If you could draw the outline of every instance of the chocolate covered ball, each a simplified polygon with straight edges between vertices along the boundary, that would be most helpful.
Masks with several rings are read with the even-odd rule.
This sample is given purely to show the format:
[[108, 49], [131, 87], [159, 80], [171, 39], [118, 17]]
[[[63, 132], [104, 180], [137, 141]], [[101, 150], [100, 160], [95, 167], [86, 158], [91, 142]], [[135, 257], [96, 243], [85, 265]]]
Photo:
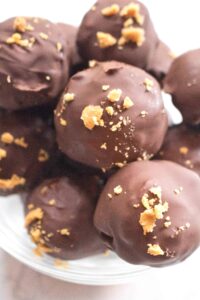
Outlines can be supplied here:
[[14, 112], [6, 112], [2, 110], [0, 112], [0, 193], [12, 193], [32, 186], [40, 180], [47, 173], [51, 163], [51, 159], [55, 153], [55, 135], [47, 117], [41, 115], [38, 111]]
[[184, 260], [200, 245], [200, 224], [199, 220], [200, 206], [200, 180], [197, 174], [177, 164], [166, 161], [143, 161], [132, 163], [122, 169], [109, 179], [99, 199], [95, 214], [95, 224], [102, 237], [109, 248], [113, 250], [122, 258], [130, 263], [147, 265], [157, 267], [173, 264]]
[[64, 38], [62, 32], [57, 25], [43, 19], [23, 17], [16, 17], [8, 20], [4, 22], [0, 23], [0, 107], [11, 110], [17, 110], [35, 106], [54, 103], [64, 88], [68, 80], [69, 72], [69, 48]]
[[180, 111], [182, 113], [184, 122], [193, 125], [200, 125], [200, 49], [196, 49], [198, 50], [193, 50], [186, 53], [177, 58], [173, 63], [165, 80], [164, 87], [165, 91], [171, 94], [174, 104]]
[[80, 56], [78, 50], [76, 42], [78, 30], [78, 27], [75, 27], [75, 26], [63, 23], [59, 23], [56, 25], [58, 25], [62, 32], [67, 44], [68, 44], [70, 55], [70, 63], [71, 67], [70, 74], [72, 74], [72, 75], [81, 70], [87, 67], [85, 66], [87, 65]]
[[111, 62], [98, 63], [92, 68], [78, 73], [72, 77], [59, 103], [55, 113], [55, 121], [57, 132], [57, 139], [60, 149], [71, 159], [96, 168], [100, 168], [104, 171], [108, 170], [114, 167], [122, 167], [128, 162], [143, 159], [148, 159], [154, 155], [161, 147], [167, 127], [167, 116], [164, 108], [159, 85], [151, 76], [142, 70], [132, 66], [113, 61]]
[[29, 196], [26, 205], [26, 214], [25, 223], [28, 228], [29, 233], [33, 241], [37, 244], [36, 253], [40, 254], [44, 253], [48, 253], [53, 256], [63, 259], [77, 259], [104, 252], [106, 248], [98, 235], [93, 223], [93, 216], [96, 204], [96, 201], [100, 191], [100, 187], [98, 183], [98, 178], [89, 176], [82, 178], [82, 176], [76, 175], [71, 175], [68, 177], [61, 177], [45, 181], [32, 192]]
[[149, 60], [154, 54], [158, 40], [157, 34], [156, 34], [147, 9], [143, 4], [138, 1], [122, 0], [99, 0], [90, 10], [85, 16], [80, 27], [77, 40], [80, 54], [85, 60], [95, 59], [99, 61], [114, 60], [123, 62], [142, 68], [146, 68]]
[[172, 63], [174, 59], [174, 55], [171, 50], [166, 44], [161, 41], [159, 41], [153, 55], [150, 59], [146, 68], [148, 72], [158, 80], [161, 84], [162, 86], [163, 80], [168, 72]]
[[200, 175], [200, 130], [191, 128], [186, 126], [185, 124], [181, 124], [170, 128], [167, 133], [162, 147], [156, 158], [166, 160], [173, 161], [186, 167], [194, 171]]

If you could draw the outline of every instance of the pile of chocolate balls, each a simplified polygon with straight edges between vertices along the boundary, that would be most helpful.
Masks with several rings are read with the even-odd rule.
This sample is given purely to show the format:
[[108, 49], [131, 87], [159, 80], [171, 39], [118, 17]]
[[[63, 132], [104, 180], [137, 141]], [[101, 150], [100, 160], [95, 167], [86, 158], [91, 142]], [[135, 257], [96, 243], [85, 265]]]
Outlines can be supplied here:
[[[16, 17], [0, 23], [0, 193], [5, 196], [15, 193], [25, 193], [27, 199], [24, 203], [25, 225], [32, 240], [36, 245], [34, 252], [38, 255], [47, 254], [63, 260], [77, 259], [102, 253], [110, 249], [127, 262], [158, 267], [173, 264], [184, 260], [196, 250], [200, 243], [200, 80], [200, 50], [194, 50], [175, 58], [172, 52], [158, 37], [146, 7], [137, 0], [99, 0], [85, 15], [79, 28], [61, 23], [56, 24], [44, 19], [27, 17]], [[161, 90], [171, 94], [174, 105], [182, 112], [183, 123], [169, 128], [168, 116], [164, 106]]]

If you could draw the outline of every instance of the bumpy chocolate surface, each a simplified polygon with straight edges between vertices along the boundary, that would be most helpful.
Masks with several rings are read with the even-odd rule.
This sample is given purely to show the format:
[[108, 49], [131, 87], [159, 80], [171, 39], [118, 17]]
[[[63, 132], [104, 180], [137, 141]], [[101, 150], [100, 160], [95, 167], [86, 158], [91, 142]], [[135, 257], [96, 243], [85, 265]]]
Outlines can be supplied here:
[[196, 172], [200, 175], [200, 130], [191, 128], [183, 124], [181, 124], [170, 128], [168, 131], [164, 141], [164, 143], [160, 151], [156, 157], [157, 158], [176, 162]]
[[199, 220], [200, 204], [199, 200], [200, 194], [200, 180], [197, 174], [172, 162], [164, 161], [149, 161], [147, 162], [135, 162], [130, 164], [111, 177], [107, 183], [100, 197], [95, 214], [95, 225], [108, 246], [116, 252], [120, 257], [133, 264], [141, 264], [158, 267], [175, 263], [183, 260], [189, 256], [200, 244], [200, 225]]
[[171, 93], [173, 101], [176, 107], [179, 109], [183, 116], [184, 122], [193, 125], [200, 125], [200, 49], [196, 49], [198, 50], [193, 50], [186, 53], [177, 58], [173, 63], [165, 80], [164, 88], [166, 92]]
[[85, 68], [86, 64], [84, 64], [84, 63], [78, 52], [78, 50], [76, 42], [78, 30], [78, 27], [73, 26], [68, 24], [63, 23], [59, 23], [57, 24], [61, 30], [66, 41], [68, 45], [70, 54], [70, 60], [71, 68], [70, 73], [73, 74], [77, 71], [82, 69]]
[[112, 60], [121, 61], [145, 69], [148, 63], [149, 59], [153, 56], [158, 40], [157, 34], [156, 34], [147, 9], [143, 4], [138, 1], [124, 0], [101, 0], [97, 2], [85, 16], [80, 27], [77, 41], [78, 43], [80, 54], [85, 60], [94, 59], [101, 61]]
[[77, 259], [103, 252], [106, 249], [95, 228], [93, 224], [93, 216], [100, 189], [97, 178], [89, 176], [82, 178], [82, 176], [76, 175], [71, 175], [68, 177], [62, 177], [46, 181], [39, 186], [29, 195], [26, 208], [26, 217], [25, 221], [32, 239], [37, 245], [38, 252], [46, 252], [53, 256], [64, 259]]
[[55, 120], [57, 132], [57, 139], [61, 150], [70, 158], [90, 166], [107, 170], [115, 166], [121, 167], [127, 163], [139, 159], [147, 159], [154, 155], [159, 149], [162, 143], [167, 127], [167, 117], [164, 108], [159, 85], [151, 76], [142, 70], [129, 65], [113, 61], [113, 62], [98, 63], [94, 67], [78, 73], [72, 77], [60, 101], [55, 114]]
[[166, 44], [161, 41], [159, 41], [155, 50], [154, 54], [149, 61], [146, 70], [151, 74], [162, 84], [163, 80], [168, 72], [172, 63], [174, 59], [174, 56], [172, 52], [168, 46]]
[[63, 90], [68, 80], [69, 66], [69, 48], [64, 38], [62, 32], [57, 25], [43, 19], [18, 17], [10, 19], [0, 24], [0, 107], [12, 110], [16, 110], [45, 104], [49, 104], [55, 101], [55, 100]]
[[51, 158], [55, 155], [55, 137], [54, 132], [49, 123], [47, 116], [42, 115], [37, 111], [14, 112], [10, 113], [2, 110], [0, 112], [0, 193], [11, 193], [19, 190], [23, 190], [39, 181], [46, 173], [50, 165]]

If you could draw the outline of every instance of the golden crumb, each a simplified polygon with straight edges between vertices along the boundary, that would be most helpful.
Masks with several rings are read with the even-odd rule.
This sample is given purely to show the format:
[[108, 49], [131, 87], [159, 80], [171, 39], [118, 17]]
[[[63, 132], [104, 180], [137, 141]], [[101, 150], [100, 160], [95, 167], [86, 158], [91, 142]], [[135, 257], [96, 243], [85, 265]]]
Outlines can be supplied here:
[[122, 193], [123, 189], [121, 186], [122, 185], [117, 185], [119, 186], [116, 186], [113, 190], [116, 196], [117, 195], [118, 195]]
[[12, 144], [14, 142], [14, 138], [12, 134], [8, 132], [4, 132], [1, 136], [1, 142], [5, 143], [6, 144]]
[[47, 151], [43, 149], [40, 149], [39, 152], [38, 157], [38, 161], [43, 162], [47, 161], [48, 159], [49, 161], [49, 155]]
[[6, 159], [7, 154], [6, 150], [5, 150], [1, 148], [0, 149], [0, 160], [4, 159], [5, 157]]
[[180, 154], [187, 155], [189, 151], [190, 150], [186, 147], [180, 147], [179, 150]]
[[144, 84], [146, 91], [150, 92], [152, 89], [154, 85], [154, 82], [150, 79], [146, 78], [144, 81]]
[[160, 200], [161, 200], [162, 194], [162, 190], [161, 186], [154, 186], [150, 188], [149, 191], [153, 194]]
[[167, 228], [169, 228], [171, 225], [171, 221], [165, 221], [164, 223], [164, 227]]
[[107, 91], [110, 87], [109, 85], [103, 85], [102, 88], [103, 91]]
[[168, 204], [167, 202], [162, 203], [162, 190], [160, 186], [154, 186], [149, 189], [148, 193], [144, 193], [141, 199], [141, 202], [145, 209], [140, 215], [139, 224], [142, 226], [144, 235], [148, 233], [153, 232], [154, 228], [156, 225], [156, 220], [158, 220], [163, 219], [164, 215], [168, 210], [169, 209]]
[[115, 37], [108, 33], [102, 32], [97, 32], [96, 36], [97, 38], [98, 44], [100, 48], [107, 48], [113, 46], [117, 43], [117, 39]]
[[35, 242], [36, 243], [40, 241], [41, 235], [41, 230], [38, 228], [31, 228], [30, 233], [30, 235], [34, 243]]
[[29, 47], [30, 45], [29, 40], [27, 39], [22, 39], [22, 38], [21, 34], [17, 33], [15, 33], [10, 37], [6, 40], [7, 45], [8, 44], [16, 44], [22, 47]]
[[127, 163], [117, 162], [116, 161], [115, 166], [117, 166], [119, 168], [123, 168], [126, 164]]
[[118, 44], [118, 45], [122, 46], [128, 42], [130, 42], [137, 43], [135, 44], [139, 47], [142, 46], [145, 40], [145, 33], [144, 29], [136, 27], [130, 26], [131, 27], [123, 28], [121, 34], [122, 34], [122, 38], [119, 39]]
[[33, 204], [28, 204], [28, 209], [31, 210], [35, 207], [34, 206]]
[[15, 30], [21, 32], [25, 32], [26, 30], [27, 23], [25, 18], [23, 17], [16, 17], [14, 21], [14, 22], [13, 26]]
[[140, 114], [141, 117], [144, 118], [148, 115], [148, 112], [144, 111], [141, 111]]
[[26, 31], [32, 31], [34, 28], [29, 24], [27, 24], [27, 22], [25, 18], [23, 17], [16, 17], [14, 21], [13, 27], [14, 29], [15, 30], [19, 32], [24, 33]]
[[102, 15], [109, 17], [115, 15], [119, 13], [120, 9], [119, 5], [115, 4], [110, 5], [112, 6], [105, 7], [105, 8], [101, 10]]
[[144, 21], [144, 17], [140, 14], [140, 5], [135, 3], [131, 3], [125, 6], [124, 7], [121, 11], [120, 14], [120, 16], [125, 17], [130, 17], [134, 18], [139, 25], [142, 25]]
[[60, 259], [55, 259], [54, 262], [54, 266], [57, 268], [67, 269], [69, 266], [68, 262]]
[[140, 214], [139, 224], [142, 226], [144, 235], [146, 235], [148, 233], [153, 232], [153, 230], [156, 225], [155, 222], [156, 224], [156, 217], [153, 209], [146, 209], [145, 211]]
[[126, 109], [127, 109], [133, 106], [134, 104], [132, 100], [127, 96], [124, 98], [123, 104], [123, 108]]
[[66, 93], [65, 95], [64, 93], [63, 100], [65, 102], [70, 102], [74, 100], [75, 96], [75, 94], [73, 93]]
[[111, 102], [115, 102], [119, 101], [122, 94], [122, 90], [120, 89], [114, 89], [112, 90], [108, 93], [107, 97], [110, 101]]
[[10, 83], [11, 83], [11, 76], [8, 75], [7, 78], [7, 82]]
[[108, 115], [112, 116], [114, 113], [114, 108], [111, 106], [107, 106], [105, 109]]
[[132, 26], [134, 22], [132, 18], [128, 18], [124, 23], [123, 25], [125, 29], [126, 28]]
[[61, 43], [59, 42], [57, 42], [56, 45], [56, 47], [59, 53], [61, 51], [63, 47]]
[[70, 233], [69, 229], [65, 228], [64, 228], [59, 231], [61, 235], [64, 235], [69, 236], [70, 234]]
[[48, 203], [50, 206], [54, 206], [56, 204], [56, 200], [54, 199], [50, 199], [48, 202]]
[[33, 253], [37, 256], [41, 257], [42, 256], [46, 253], [49, 254], [47, 253], [52, 253], [54, 252], [53, 249], [50, 248], [44, 245], [40, 244], [36, 245], [38, 246], [33, 250]]
[[25, 227], [29, 226], [29, 225], [35, 221], [40, 220], [42, 220], [44, 214], [41, 208], [37, 208], [33, 210], [32, 210], [26, 215], [25, 220]]
[[15, 144], [23, 148], [27, 148], [28, 146], [28, 144], [26, 143], [24, 138], [23, 137], [21, 138], [16, 138], [14, 141]]
[[109, 193], [107, 194], [109, 199], [112, 199], [113, 195], [112, 197], [112, 194]]
[[164, 254], [164, 252], [158, 244], [153, 244], [155, 245], [149, 244], [148, 243], [148, 248], [147, 253], [153, 256], [165, 255]]
[[18, 186], [23, 185], [25, 185], [26, 180], [24, 179], [26, 178], [20, 177], [19, 176], [14, 174], [10, 179], [0, 179], [0, 190], [11, 190]]
[[107, 150], [107, 143], [105, 143], [101, 145], [100, 148], [106, 150]]
[[120, 130], [121, 129], [122, 121], [117, 122], [119, 123], [113, 125], [110, 129], [112, 132], [115, 132]]
[[67, 121], [62, 118], [60, 118], [60, 125], [63, 126], [67, 126]]
[[86, 128], [87, 128], [90, 130], [91, 130], [96, 126], [104, 126], [104, 123], [102, 119], [103, 112], [103, 108], [102, 108], [99, 106], [98, 106], [89, 105], [85, 107], [82, 112], [81, 119], [83, 122]]
[[48, 35], [42, 32], [40, 32], [39, 35], [42, 39], [47, 40], [48, 40]]
[[90, 60], [89, 63], [89, 67], [92, 68], [96, 66], [97, 65], [97, 61], [95, 60]]

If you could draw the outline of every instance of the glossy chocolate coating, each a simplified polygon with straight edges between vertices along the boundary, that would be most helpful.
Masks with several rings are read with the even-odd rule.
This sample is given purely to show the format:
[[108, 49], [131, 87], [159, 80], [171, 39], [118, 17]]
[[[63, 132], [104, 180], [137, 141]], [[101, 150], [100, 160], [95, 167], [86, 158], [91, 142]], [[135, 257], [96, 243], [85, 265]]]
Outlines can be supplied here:
[[149, 73], [153, 76], [162, 84], [163, 82], [163, 80], [168, 72], [172, 63], [174, 59], [172, 52], [168, 46], [164, 43], [161, 41], [159, 41], [153, 55], [149, 61], [148, 64], [147, 68], [146, 68]]
[[[1, 110], [0, 113], [0, 193], [11, 193], [19, 190], [23, 190], [28, 187], [32, 186], [40, 180], [47, 172], [51, 164], [51, 160], [55, 152], [55, 135], [47, 116], [45, 116], [36, 110], [19, 112], [8, 112]], [[24, 184], [17, 184], [12, 187], [12, 184], [16, 181], [12, 179], [11, 186], [6, 188], [6, 181], [10, 179], [16, 174], [19, 178], [24, 178]]]
[[[18, 110], [30, 107], [54, 103], [64, 88], [68, 80], [69, 72], [69, 48], [64, 39], [63, 34], [57, 25], [43, 19], [26, 17], [28, 18], [22, 18], [31, 29], [24, 32], [14, 28], [15, 18], [10, 19], [4, 22], [0, 23], [0, 107], [11, 110]], [[28, 46], [21, 46], [17, 43], [9, 43], [8, 40], [16, 33], [21, 35], [21, 39], [19, 43], [27, 42]]]
[[[71, 175], [68, 177], [55, 178], [44, 182], [39, 186], [28, 196], [28, 200], [26, 204], [26, 213], [28, 214], [32, 210], [39, 208], [43, 211], [43, 217], [41, 222], [37, 219], [32, 221], [29, 225], [29, 234], [36, 228], [40, 228], [41, 234], [39, 240], [35, 240], [36, 244], [45, 246], [53, 251], [48, 254], [63, 259], [78, 259], [99, 253], [103, 253], [106, 249], [93, 224], [93, 216], [96, 204], [96, 201], [100, 191], [100, 187], [97, 178], [89, 176], [83, 178], [79, 175]], [[52, 199], [56, 201], [51, 202]]]
[[[141, 264], [158, 267], [179, 262], [187, 258], [200, 244], [200, 224], [199, 220], [200, 206], [200, 180], [197, 174], [175, 163], [166, 161], [143, 161], [132, 163], [125, 167], [110, 178], [102, 192], [95, 213], [95, 225], [108, 246], [116, 252], [120, 257], [129, 262], [135, 264]], [[160, 187], [162, 203], [167, 202], [168, 210], [163, 214], [163, 218], [157, 218], [152, 232], [144, 234], [143, 227], [139, 224], [141, 215], [145, 210], [141, 200], [147, 197], [153, 201], [154, 205], [158, 203], [158, 199], [155, 193], [153, 193], [152, 187]], [[150, 244], [160, 246], [163, 252], [162, 255], [154, 255], [146, 253]], [[123, 190], [117, 196], [113, 191], [119, 184]], [[150, 214], [146, 221], [147, 223], [152, 221]], [[157, 206], [157, 213], [159, 212]]]
[[[147, 159], [155, 154], [161, 147], [167, 127], [167, 116], [164, 109], [160, 88], [157, 82], [148, 74], [142, 70], [129, 65], [113, 61], [113, 62], [98, 63], [95, 67], [78, 73], [72, 77], [58, 105], [55, 115], [55, 121], [57, 132], [57, 140], [60, 148], [69, 158], [90, 166], [107, 170], [115, 166], [139, 159]], [[104, 122], [104, 127], [96, 126], [91, 130], [86, 127], [81, 117], [85, 108], [91, 105], [103, 109], [103, 113], [102, 118]], [[119, 101], [115, 102], [108, 101], [107, 95], [114, 89], [120, 89], [122, 93]], [[126, 109], [123, 108], [124, 100], [128, 95], [134, 104]], [[68, 103], [64, 101], [66, 93], [74, 94], [74, 100]], [[144, 83], [148, 79], [153, 87], [148, 91]], [[108, 114], [106, 110], [109, 106], [114, 112], [112, 116]], [[106, 85], [106, 91], [101, 89]], [[63, 120], [68, 123], [62, 124]]]
[[173, 161], [186, 167], [194, 171], [200, 175], [200, 130], [191, 128], [185, 125], [186, 124], [182, 124], [170, 128], [167, 133], [162, 147], [158, 154], [155, 158], [166, 160]]
[[150, 18], [147, 8], [143, 4], [138, 1], [134, 1], [134, 3], [140, 5], [140, 12], [144, 19], [143, 25], [139, 25], [134, 19], [133, 26], [135, 28], [142, 28], [145, 32], [145, 42], [140, 46], [133, 42], [128, 42], [121, 48], [116, 44], [113, 46], [105, 48], [100, 48], [97, 42], [96, 36], [97, 32], [102, 32], [111, 34], [114, 38], [118, 39], [120, 38], [124, 23], [128, 18], [124, 18], [120, 16], [120, 12], [112, 16], [103, 16], [101, 10], [114, 4], [120, 6], [120, 10], [133, 2], [129, 0], [99, 0], [94, 6], [85, 16], [80, 27], [77, 40], [80, 54], [85, 60], [95, 59], [99, 61], [105, 61], [114, 60], [126, 63], [145, 69], [147, 66], [149, 59], [153, 56], [158, 40], [158, 38]]
[[180, 111], [182, 113], [184, 122], [193, 125], [200, 125], [200, 49], [196, 49], [198, 50], [193, 50], [186, 53], [177, 58], [173, 63], [165, 80], [164, 87], [165, 91], [171, 94], [174, 104]]

